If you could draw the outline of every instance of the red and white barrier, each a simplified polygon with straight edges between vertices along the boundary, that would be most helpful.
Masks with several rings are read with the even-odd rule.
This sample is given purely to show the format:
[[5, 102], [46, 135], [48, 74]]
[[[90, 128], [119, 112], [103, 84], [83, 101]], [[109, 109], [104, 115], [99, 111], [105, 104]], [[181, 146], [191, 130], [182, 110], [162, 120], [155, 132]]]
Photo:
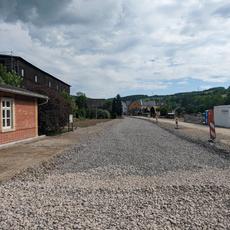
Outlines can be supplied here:
[[215, 124], [211, 122], [209, 126], [210, 126], [210, 137], [212, 140], [216, 139], [215, 125]]
[[210, 132], [210, 140], [212, 140], [212, 141], [216, 139], [215, 123], [214, 122], [214, 114], [213, 110], [209, 110], [208, 115], [208, 121]]

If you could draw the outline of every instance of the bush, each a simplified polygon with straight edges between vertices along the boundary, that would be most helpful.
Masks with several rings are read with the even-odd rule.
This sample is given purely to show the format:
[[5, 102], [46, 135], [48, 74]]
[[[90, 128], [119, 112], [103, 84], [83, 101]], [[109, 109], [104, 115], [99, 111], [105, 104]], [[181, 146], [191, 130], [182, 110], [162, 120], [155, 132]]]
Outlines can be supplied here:
[[62, 95], [58, 94], [55, 90], [48, 88], [41, 87], [37, 86], [32, 90], [41, 94], [46, 95], [50, 98], [49, 99], [48, 103], [39, 106], [39, 112], [38, 116], [39, 120], [38, 125], [39, 123], [39, 134], [45, 134], [47, 135], [57, 133], [61, 131], [68, 123], [69, 117], [69, 113], [70, 115], [72, 111], [71, 106], [68, 102]]
[[86, 109], [82, 108], [83, 109], [78, 109], [75, 114], [76, 114], [76, 118], [83, 119], [85, 119], [87, 115]]
[[18, 75], [13, 71], [8, 72], [6, 68], [6, 67], [1, 64], [0, 65], [0, 84], [4, 84], [11, 85], [16, 87], [20, 87], [23, 80], [23, 78]]
[[168, 109], [165, 107], [160, 107], [160, 112], [161, 116], [166, 116], [168, 113]]
[[109, 119], [110, 118], [110, 114], [109, 111], [101, 109], [98, 109], [97, 112], [97, 118], [100, 119]]

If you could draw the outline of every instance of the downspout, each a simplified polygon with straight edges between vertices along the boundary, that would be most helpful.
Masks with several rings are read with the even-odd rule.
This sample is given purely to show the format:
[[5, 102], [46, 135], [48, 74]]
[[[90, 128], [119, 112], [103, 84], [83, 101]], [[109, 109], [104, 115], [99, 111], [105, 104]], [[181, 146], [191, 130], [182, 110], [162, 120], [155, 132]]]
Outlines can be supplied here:
[[46, 101], [42, 103], [38, 104], [40, 106], [48, 103], [49, 99], [50, 98], [46, 98]]

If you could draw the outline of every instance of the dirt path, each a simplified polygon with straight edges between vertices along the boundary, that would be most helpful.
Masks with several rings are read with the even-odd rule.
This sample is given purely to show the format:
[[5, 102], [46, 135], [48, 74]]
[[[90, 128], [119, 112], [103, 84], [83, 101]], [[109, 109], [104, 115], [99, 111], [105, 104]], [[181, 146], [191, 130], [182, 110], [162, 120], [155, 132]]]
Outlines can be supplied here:
[[[184, 127], [188, 128], [197, 129], [205, 132], [209, 132], [209, 127], [204, 125], [194, 124], [181, 121], [179, 121], [179, 124]], [[216, 131], [218, 135], [219, 134], [224, 135], [229, 137], [230, 140], [230, 129], [228, 128], [226, 128], [216, 127]], [[175, 126], [175, 122], [174, 120], [164, 119], [159, 119], [159, 122], [169, 123], [170, 124], [174, 124]]]
[[97, 121], [93, 120], [92, 122], [88, 121], [83, 121], [79, 124], [87, 128], [79, 128], [73, 132], [66, 133], [61, 135], [50, 137], [46, 137], [40, 140], [27, 143], [23, 143], [12, 146], [4, 149], [0, 149], [0, 182], [9, 179], [23, 170], [29, 167], [31, 167], [49, 159], [65, 150], [70, 148], [74, 145], [78, 144], [82, 138], [86, 138], [91, 135], [95, 135], [100, 132], [103, 128], [105, 124], [100, 119], [99, 123], [101, 124], [97, 124]]

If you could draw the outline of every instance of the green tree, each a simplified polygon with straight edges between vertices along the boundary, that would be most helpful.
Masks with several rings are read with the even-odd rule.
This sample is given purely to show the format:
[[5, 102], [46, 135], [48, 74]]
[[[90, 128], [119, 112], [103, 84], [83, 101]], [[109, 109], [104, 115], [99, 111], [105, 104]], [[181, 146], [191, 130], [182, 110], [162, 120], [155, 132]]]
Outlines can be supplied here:
[[37, 85], [33, 87], [32, 91], [42, 94], [47, 95], [49, 98], [48, 103], [39, 105], [38, 112], [38, 116], [39, 134], [45, 134], [47, 135], [57, 133], [63, 130], [66, 125], [68, 124], [69, 118], [69, 114], [71, 114], [72, 113], [70, 104], [63, 95], [58, 94], [55, 90], [48, 87], [46, 87]]
[[83, 119], [85, 119], [89, 113], [87, 110], [87, 98], [85, 94], [81, 92], [78, 92], [75, 97], [76, 111], [76, 117]]
[[117, 97], [113, 99], [112, 106], [112, 116], [113, 118], [120, 117], [121, 117], [123, 112], [122, 109], [122, 104], [120, 95], [119, 94], [116, 96]]
[[112, 102], [112, 115], [111, 113], [112, 117], [112, 118], [116, 118], [116, 98], [114, 98]]
[[78, 93], [77, 92], [76, 101], [76, 106], [77, 104], [78, 109], [86, 109], [87, 107], [87, 98], [85, 94], [81, 93], [82, 94]]
[[98, 109], [97, 112], [97, 118], [100, 119], [109, 119], [110, 118], [110, 114], [109, 111], [101, 109]]
[[11, 85], [16, 87], [20, 87], [23, 80], [22, 77], [21, 77], [14, 72], [15, 71], [8, 72], [6, 68], [6, 67], [1, 64], [0, 65], [0, 84], [4, 84]]
[[229, 91], [225, 100], [225, 104], [230, 104], [230, 89], [229, 87]]
[[154, 108], [155, 107], [151, 107], [150, 112], [151, 117], [154, 117], [156, 113], [156, 112]]
[[120, 95], [118, 94], [116, 98], [117, 106], [117, 114], [120, 118], [122, 115], [123, 111], [122, 107], [122, 103]]
[[163, 106], [161, 107], [160, 108], [160, 112], [161, 116], [166, 116], [168, 114], [168, 110], [167, 107]]
[[66, 101], [69, 105], [71, 109], [71, 113], [74, 114], [76, 114], [77, 110], [77, 107], [74, 96], [69, 95], [66, 91], [63, 91], [61, 94]]

